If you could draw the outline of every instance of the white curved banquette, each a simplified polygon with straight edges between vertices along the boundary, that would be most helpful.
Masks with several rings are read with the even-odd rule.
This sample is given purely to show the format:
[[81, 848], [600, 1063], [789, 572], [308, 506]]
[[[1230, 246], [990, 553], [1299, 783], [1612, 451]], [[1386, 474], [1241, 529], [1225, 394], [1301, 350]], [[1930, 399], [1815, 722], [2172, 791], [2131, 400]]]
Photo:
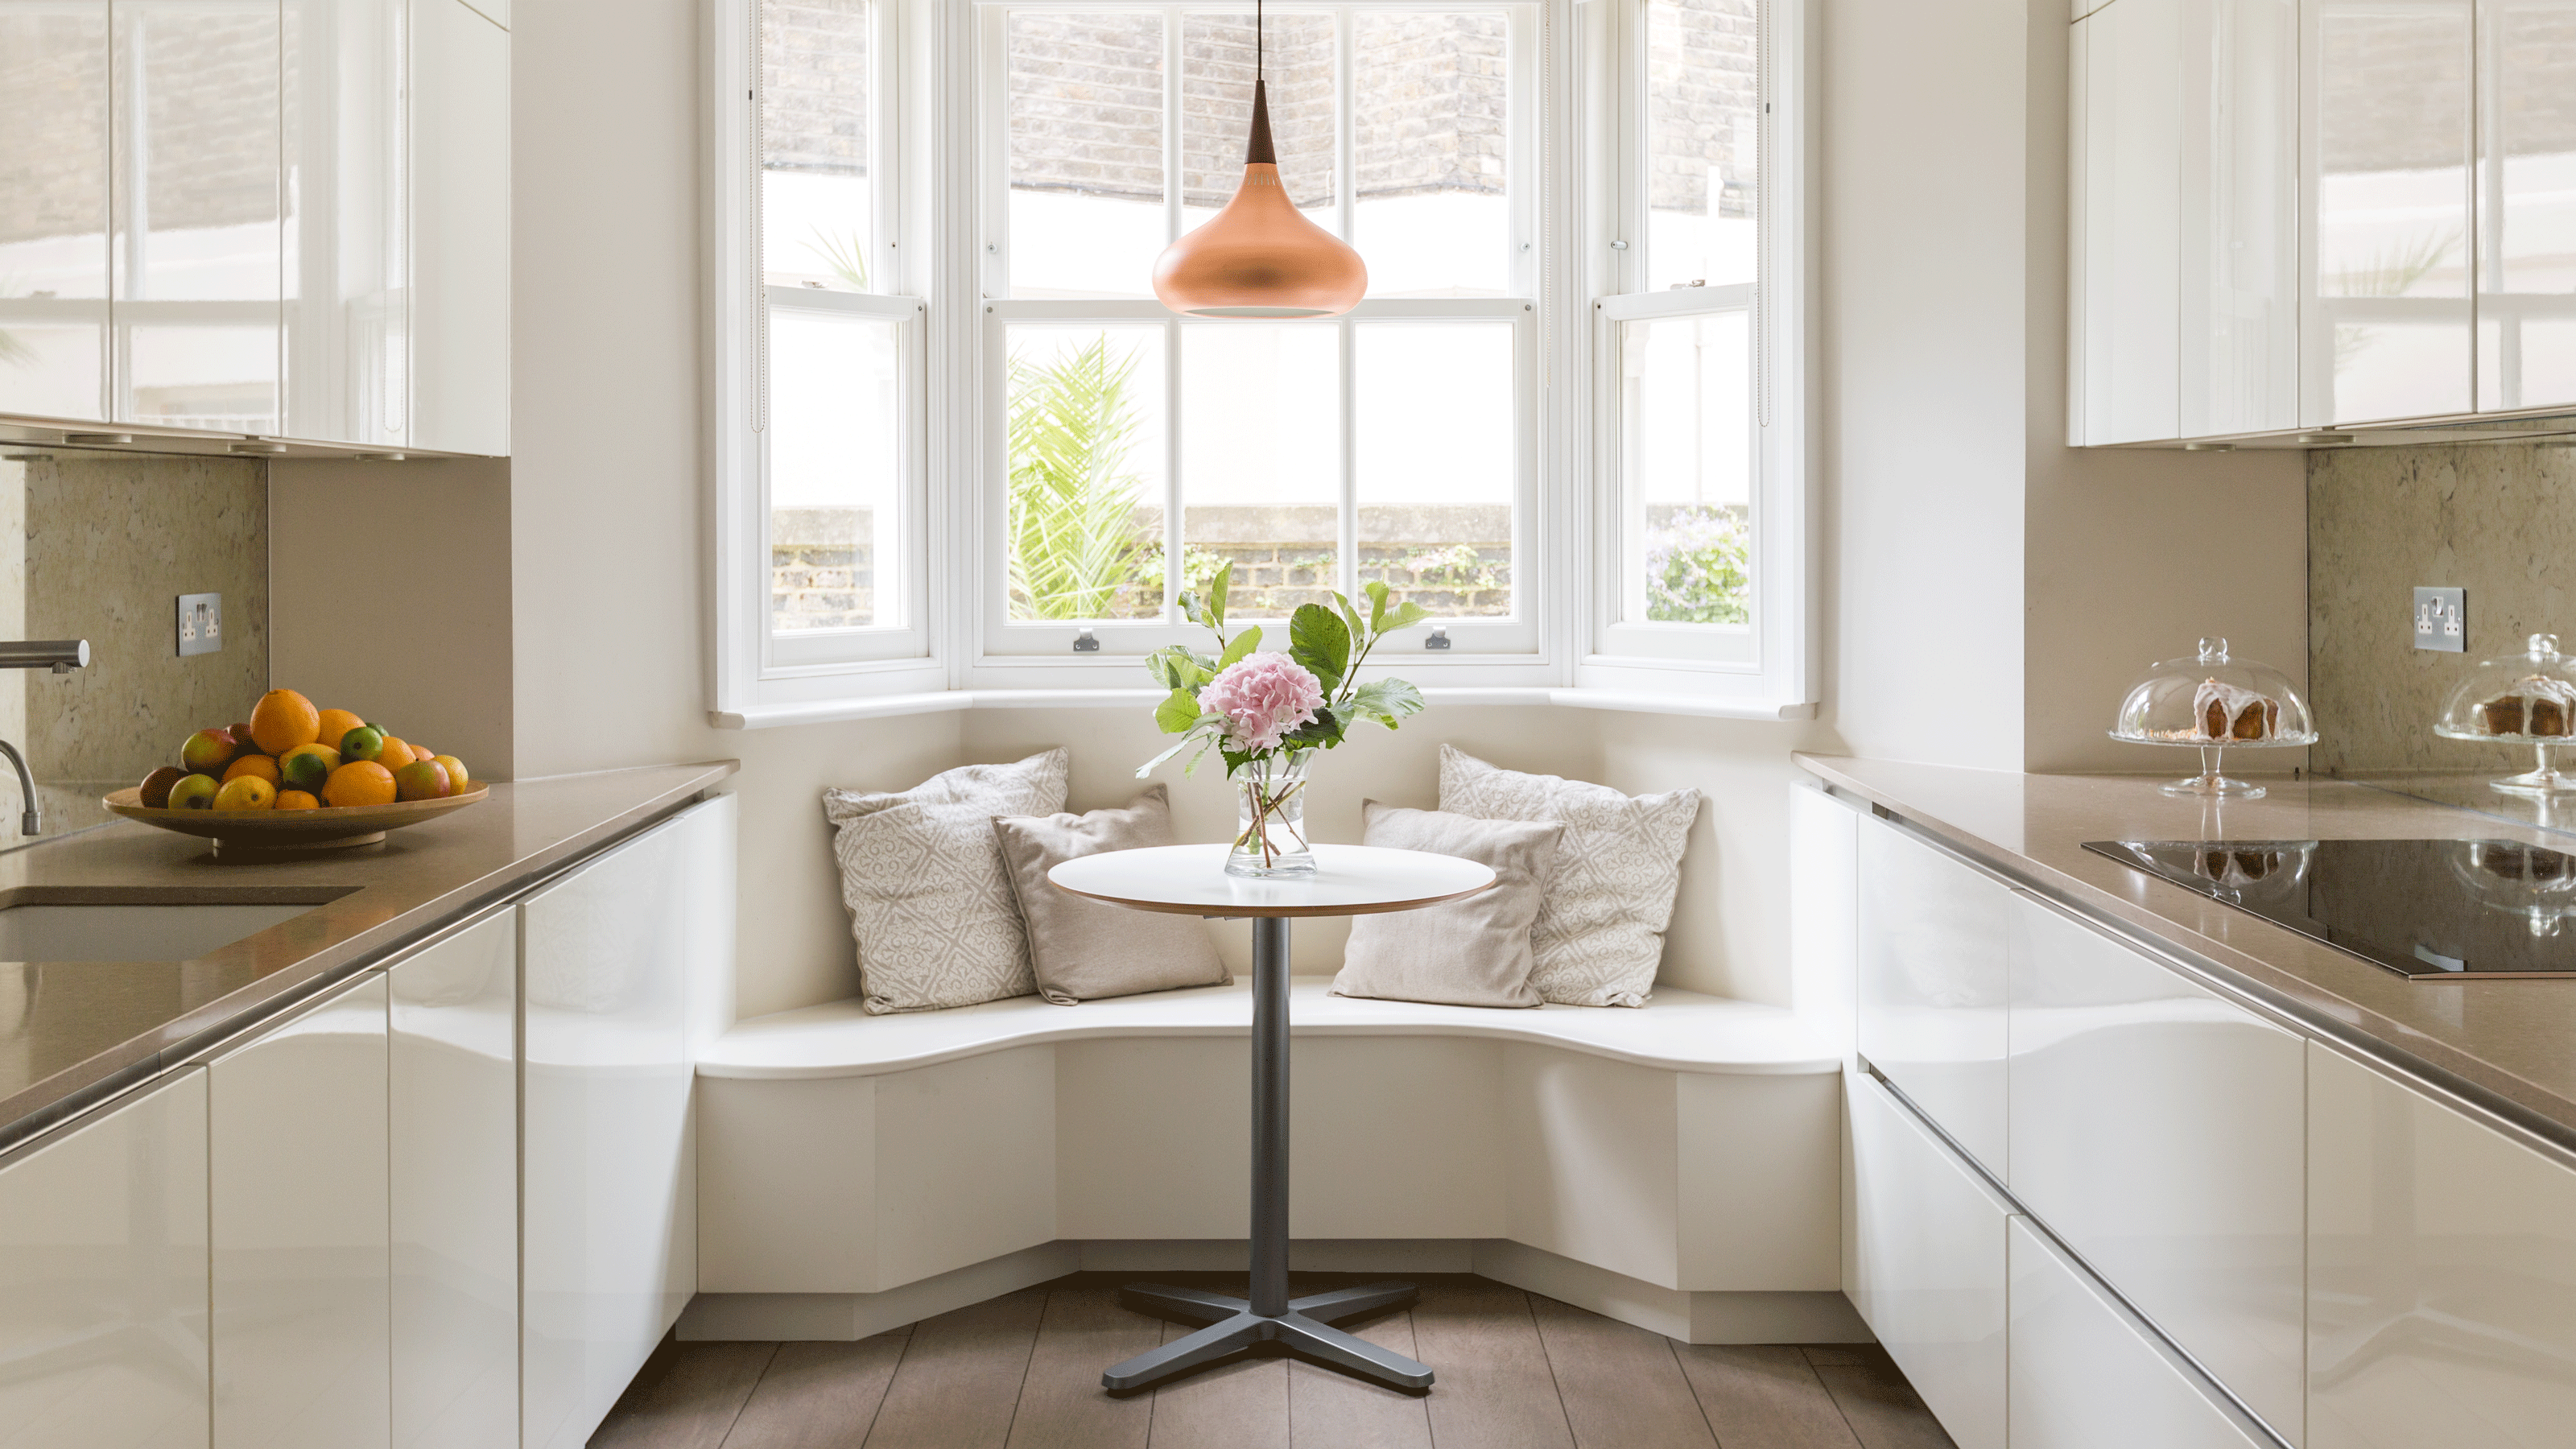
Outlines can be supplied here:
[[[1648, 1007], [1491, 1010], [1333, 997], [1324, 976], [1292, 979], [1292, 1227], [1296, 1267], [1364, 1271], [1474, 1271], [1693, 1342], [1855, 1341], [1868, 1337], [1841, 1292], [1841, 1046], [1787, 1009], [1659, 987]], [[853, 1000], [742, 1021], [700, 1051], [699, 1072], [700, 1294], [679, 1327], [682, 1338], [856, 1338], [1080, 1268], [1144, 1271], [1240, 1268], [1248, 1213], [1250, 992], [1238, 983], [1060, 1007], [1029, 997], [919, 1015], [867, 1017]]]

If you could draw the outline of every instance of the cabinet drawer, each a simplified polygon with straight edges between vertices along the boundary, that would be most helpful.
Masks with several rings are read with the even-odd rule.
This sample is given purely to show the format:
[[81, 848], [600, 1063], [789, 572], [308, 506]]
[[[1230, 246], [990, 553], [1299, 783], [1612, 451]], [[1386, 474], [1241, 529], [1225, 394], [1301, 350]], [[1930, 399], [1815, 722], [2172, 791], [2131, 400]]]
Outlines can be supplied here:
[[2569, 1444], [2576, 1427], [2576, 1171], [2452, 1109], [2325, 1049], [2310, 1045], [2309, 1449], [2532, 1449]]
[[2022, 895], [2012, 901], [2013, 999], [2010, 1014], [2008, 1185], [2016, 1198], [2289, 1442], [2299, 1443], [2303, 1403], [2304, 1044], [2296, 1037], [2145, 955]]
[[2009, 1228], [2010, 1294], [2009, 1432], [2012, 1449], [2266, 1449], [2267, 1440], [2081, 1270], [2067, 1260], [2022, 1218], [2014, 1218]]
[[1958, 1143], [2000, 1177], [2005, 1166], [2009, 892], [2006, 887], [1881, 821], [1863, 821], [1860, 840], [1858, 1036], [1859, 1052]]
[[2005, 1445], [2007, 1205], [1877, 1081], [1859, 1072], [1849, 1077], [1855, 1231], [1847, 1289], [1852, 1303], [1961, 1449], [2001, 1449]]

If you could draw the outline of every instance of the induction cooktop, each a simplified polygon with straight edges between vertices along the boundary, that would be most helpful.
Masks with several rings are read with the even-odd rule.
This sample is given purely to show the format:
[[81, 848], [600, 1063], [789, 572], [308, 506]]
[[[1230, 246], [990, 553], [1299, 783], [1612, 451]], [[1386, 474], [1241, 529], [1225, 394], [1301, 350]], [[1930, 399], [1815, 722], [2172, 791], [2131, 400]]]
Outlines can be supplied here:
[[2542, 846], [2506, 840], [2371, 840], [2223, 841], [2085, 841], [2084, 848], [2235, 907], [2412, 979], [2576, 977], [2576, 857]]

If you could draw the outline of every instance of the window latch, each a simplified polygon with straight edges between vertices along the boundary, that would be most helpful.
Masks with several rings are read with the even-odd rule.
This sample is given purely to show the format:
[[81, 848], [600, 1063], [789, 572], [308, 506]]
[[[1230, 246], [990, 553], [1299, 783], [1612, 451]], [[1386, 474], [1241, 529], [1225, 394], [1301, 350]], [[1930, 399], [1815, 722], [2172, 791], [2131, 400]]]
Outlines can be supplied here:
[[1452, 641], [1447, 633], [1445, 625], [1433, 625], [1425, 638], [1423, 646], [1426, 650], [1448, 650], [1453, 647]]
[[1093, 629], [1086, 627], [1080, 629], [1072, 644], [1072, 651], [1077, 652], [1100, 652], [1101, 644]]

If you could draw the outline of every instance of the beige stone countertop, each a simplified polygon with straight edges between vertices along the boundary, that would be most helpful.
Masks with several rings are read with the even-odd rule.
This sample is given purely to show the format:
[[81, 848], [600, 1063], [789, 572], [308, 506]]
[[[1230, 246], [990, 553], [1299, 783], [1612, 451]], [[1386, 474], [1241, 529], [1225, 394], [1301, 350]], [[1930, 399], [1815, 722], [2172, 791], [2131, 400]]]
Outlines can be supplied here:
[[2162, 796], [2157, 777], [2033, 775], [1800, 753], [1796, 761], [1826, 783], [1863, 798], [2052, 899], [2178, 956], [2212, 983], [2306, 1034], [2338, 1042], [2569, 1150], [2576, 1151], [2576, 978], [2497, 980], [2411, 979], [2082, 848], [2084, 840], [2303, 839], [2509, 839], [2568, 849], [2567, 837], [2485, 814], [2346, 781], [2264, 782], [2270, 792], [2260, 800], [2213, 802]]
[[24, 1138], [306, 996], [697, 797], [735, 772], [735, 761], [625, 769], [493, 786], [486, 802], [391, 834], [380, 844], [298, 858], [257, 861], [216, 858], [208, 841], [123, 821], [0, 853], [0, 908], [41, 904], [313, 903], [314, 908], [197, 959], [179, 962], [0, 963], [0, 1147]]

